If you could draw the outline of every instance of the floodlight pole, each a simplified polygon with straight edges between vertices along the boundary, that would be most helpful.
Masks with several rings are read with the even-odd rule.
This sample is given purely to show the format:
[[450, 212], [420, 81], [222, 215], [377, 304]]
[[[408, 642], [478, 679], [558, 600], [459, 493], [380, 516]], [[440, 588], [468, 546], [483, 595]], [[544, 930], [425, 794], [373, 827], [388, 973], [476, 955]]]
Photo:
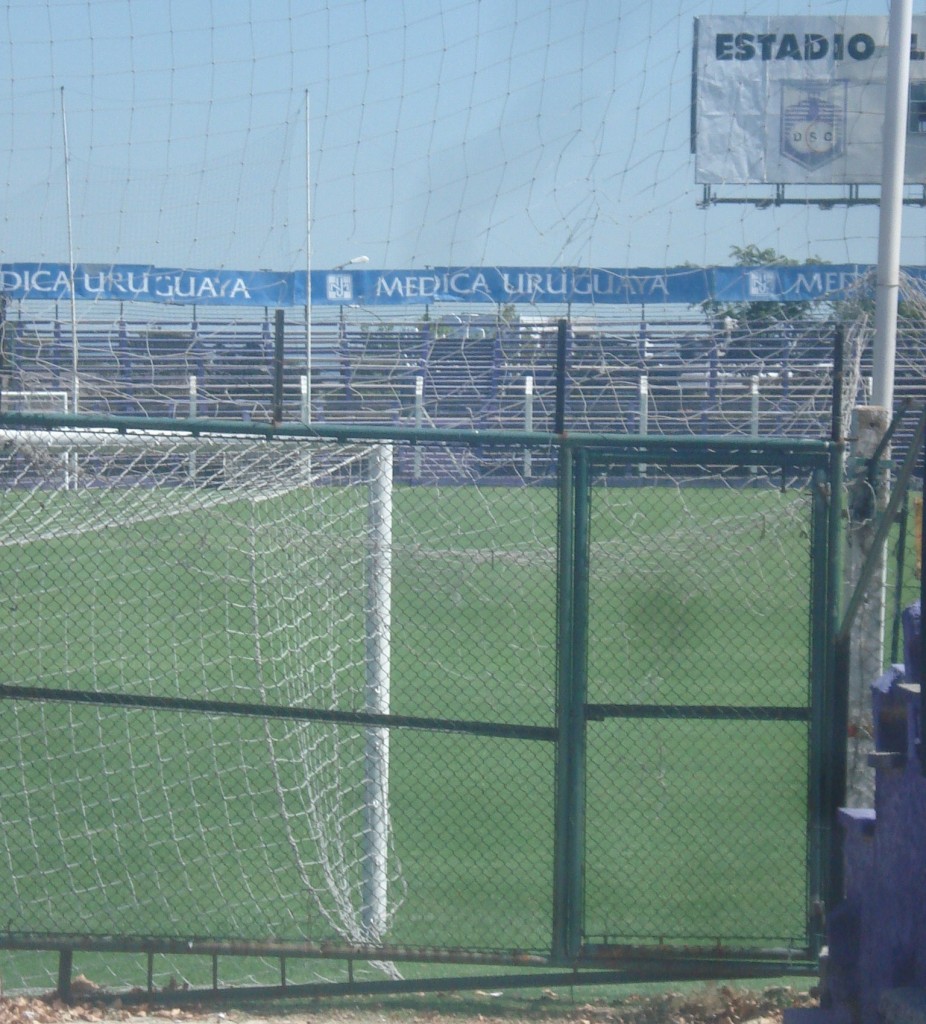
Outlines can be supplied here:
[[306, 180], [305, 185], [306, 257], [306, 286], [305, 305], [306, 327], [306, 373], [304, 417], [306, 424], [311, 424], [312, 420], [312, 305], [312, 242], [311, 167], [310, 132], [310, 95], [308, 89], [305, 89], [305, 140], [306, 144], [305, 159]]
[[64, 86], [61, 86], [60, 93], [64, 158], [68, 257], [69, 265], [69, 288], [72, 374], [71, 412], [76, 414], [78, 410], [79, 396], [78, 367], [78, 343], [76, 321], [75, 268], [72, 219], [70, 166], [70, 158]]
[[[900, 260], [912, 18], [912, 0], [890, 0], [887, 82], [885, 88], [882, 163], [871, 406], [855, 409], [854, 454], [857, 465], [874, 458], [890, 422], [893, 406], [898, 303], [900, 291]], [[888, 474], [877, 469], [873, 504], [867, 500], [850, 503], [846, 545], [844, 581], [849, 595], [859, 586], [863, 567], [875, 556], [865, 598], [853, 630], [846, 674], [848, 709], [854, 737], [848, 740], [845, 797], [848, 806], [871, 806], [873, 779], [868, 765], [870, 709], [868, 686], [883, 670], [886, 593], [886, 544], [878, 541], [877, 512], [886, 508], [889, 486]]]
[[872, 404], [890, 410], [893, 404], [898, 299], [900, 286], [900, 256], [910, 59], [910, 46], [912, 27], [912, 0], [890, 0], [888, 68], [885, 96], [885, 129], [882, 168], [872, 388]]

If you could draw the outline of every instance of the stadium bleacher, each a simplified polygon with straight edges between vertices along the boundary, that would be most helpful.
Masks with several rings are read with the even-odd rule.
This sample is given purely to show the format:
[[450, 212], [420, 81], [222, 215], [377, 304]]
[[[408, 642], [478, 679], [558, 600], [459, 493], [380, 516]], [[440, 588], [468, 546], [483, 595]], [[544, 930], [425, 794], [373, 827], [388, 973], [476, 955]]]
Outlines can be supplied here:
[[[568, 320], [566, 429], [624, 433], [825, 436], [830, 428], [833, 327], [819, 320], [731, 326], [688, 311], [664, 317], [602, 315]], [[403, 313], [391, 320], [346, 310], [333, 320], [313, 321], [309, 339], [304, 320], [289, 319], [283, 333], [283, 419], [434, 426], [551, 430], [554, 416], [557, 318], [428, 312], [425, 316]], [[182, 418], [190, 416], [268, 421], [272, 418], [274, 339], [270, 310], [251, 317], [199, 319], [184, 309], [160, 320], [123, 315], [114, 321], [83, 315], [73, 329], [61, 317], [9, 308], [2, 326], [0, 374], [4, 409], [28, 406], [28, 394], [54, 391], [74, 395], [73, 369], [76, 343], [79, 411]], [[921, 399], [926, 392], [919, 326], [900, 325], [897, 396]], [[855, 401], [863, 402], [866, 364], [863, 359]], [[311, 384], [306, 393], [304, 381], [311, 362]]]

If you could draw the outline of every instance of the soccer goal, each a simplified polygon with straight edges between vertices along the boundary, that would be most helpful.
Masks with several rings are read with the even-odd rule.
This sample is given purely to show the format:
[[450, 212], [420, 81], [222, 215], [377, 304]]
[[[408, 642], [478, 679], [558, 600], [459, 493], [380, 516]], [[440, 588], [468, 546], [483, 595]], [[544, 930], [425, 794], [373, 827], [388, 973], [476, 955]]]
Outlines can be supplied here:
[[0, 411], [7, 412], [40, 412], [65, 413], [69, 412], [69, 397], [67, 392], [62, 390], [4, 390], [0, 396]]
[[[11, 928], [94, 934], [118, 929], [136, 934], [187, 934], [192, 914], [204, 934], [381, 944], [402, 898], [401, 870], [391, 851], [388, 732], [377, 720], [390, 711], [392, 456], [390, 445], [193, 436], [170, 432], [55, 429], [3, 431], [0, 447], [0, 581], [7, 603], [6, 719], [16, 734], [0, 743], [0, 855], [13, 866], [11, 886], [0, 902]], [[70, 458], [81, 466], [77, 486], [61, 487]]]

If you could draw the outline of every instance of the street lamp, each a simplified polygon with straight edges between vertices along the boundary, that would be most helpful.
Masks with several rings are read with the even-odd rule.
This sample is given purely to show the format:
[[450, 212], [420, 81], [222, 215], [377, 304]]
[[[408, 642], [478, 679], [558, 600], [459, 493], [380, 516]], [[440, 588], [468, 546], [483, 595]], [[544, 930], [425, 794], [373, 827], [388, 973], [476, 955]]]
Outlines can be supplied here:
[[351, 258], [344, 262], [333, 267], [332, 270], [342, 270], [350, 266], [369, 263], [369, 257], [365, 255], [360, 255]]

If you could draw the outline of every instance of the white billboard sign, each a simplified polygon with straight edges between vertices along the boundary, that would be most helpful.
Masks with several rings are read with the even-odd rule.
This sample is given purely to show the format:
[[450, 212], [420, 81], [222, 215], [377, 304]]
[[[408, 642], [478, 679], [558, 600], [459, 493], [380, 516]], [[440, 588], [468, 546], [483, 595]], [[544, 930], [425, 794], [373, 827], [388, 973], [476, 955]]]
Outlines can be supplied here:
[[[865, 184], [880, 182], [888, 44], [888, 17], [789, 16], [771, 17], [711, 16], [695, 20], [693, 143], [696, 160], [696, 181], [705, 184]], [[914, 18], [911, 40], [911, 79], [905, 181], [926, 184], [926, 18]]]

